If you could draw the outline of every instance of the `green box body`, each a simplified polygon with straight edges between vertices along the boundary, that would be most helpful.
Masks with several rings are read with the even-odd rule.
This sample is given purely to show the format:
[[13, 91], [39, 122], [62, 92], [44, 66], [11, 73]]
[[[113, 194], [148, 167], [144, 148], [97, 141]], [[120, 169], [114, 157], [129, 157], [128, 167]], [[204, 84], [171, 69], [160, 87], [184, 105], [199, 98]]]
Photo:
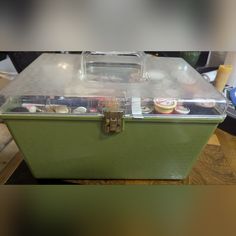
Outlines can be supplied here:
[[215, 129], [218, 123], [222, 121], [220, 118], [207, 119], [199, 118], [171, 119], [173, 118], [137, 119], [125, 118], [123, 132], [109, 135], [102, 132], [102, 119], [97, 117], [59, 116], [16, 115], [8, 114], [1, 115], [13, 136], [34, 176], [38, 178], [81, 179], [185, 179], [196, 161], [202, 149]]

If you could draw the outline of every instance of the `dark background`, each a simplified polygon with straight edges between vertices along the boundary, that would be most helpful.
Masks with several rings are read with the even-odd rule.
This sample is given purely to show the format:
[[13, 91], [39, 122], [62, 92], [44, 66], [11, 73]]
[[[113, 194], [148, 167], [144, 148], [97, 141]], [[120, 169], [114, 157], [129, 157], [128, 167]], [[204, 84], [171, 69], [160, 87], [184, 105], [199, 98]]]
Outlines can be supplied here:
[[[9, 56], [17, 71], [19, 73], [23, 70], [38, 57], [45, 52], [1, 52], [0, 55], [0, 60], [1, 60], [5, 59], [7, 55]], [[145, 53], [147, 53], [155, 55], [157, 54], [162, 57], [181, 57], [181, 52], [175, 51], [149, 51]], [[195, 66], [194, 67], [198, 70], [203, 68], [206, 64], [209, 53], [210, 52], [204, 51], [200, 53], [200, 56]], [[82, 53], [80, 52], [68, 52], [71, 53]], [[59, 52], [54, 52], [57, 53], [61, 53]]]

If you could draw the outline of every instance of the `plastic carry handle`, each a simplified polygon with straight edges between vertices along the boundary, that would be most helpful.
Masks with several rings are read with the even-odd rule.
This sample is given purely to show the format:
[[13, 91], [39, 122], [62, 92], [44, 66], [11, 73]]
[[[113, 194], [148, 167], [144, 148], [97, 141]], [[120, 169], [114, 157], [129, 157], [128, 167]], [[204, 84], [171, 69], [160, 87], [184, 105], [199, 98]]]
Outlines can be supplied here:
[[127, 63], [127, 64], [131, 63], [139, 65], [140, 69], [140, 75], [141, 77], [145, 77], [146, 73], [145, 72], [145, 59], [146, 57], [144, 52], [131, 52], [123, 51], [125, 52], [111, 51], [107, 52], [97, 51], [83, 51], [81, 55], [81, 70], [82, 78], [85, 78], [87, 74], [87, 64], [92, 63], [101, 63], [101, 62], [109, 64], [114, 63], [120, 63], [124, 64]]

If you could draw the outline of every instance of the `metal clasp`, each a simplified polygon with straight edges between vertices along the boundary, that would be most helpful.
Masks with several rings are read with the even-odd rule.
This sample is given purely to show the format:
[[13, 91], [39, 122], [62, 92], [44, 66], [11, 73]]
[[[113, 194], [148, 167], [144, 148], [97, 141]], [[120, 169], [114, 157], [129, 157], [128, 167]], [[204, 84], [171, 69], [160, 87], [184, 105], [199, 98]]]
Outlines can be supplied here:
[[104, 112], [103, 129], [105, 133], [120, 133], [123, 129], [123, 112]]

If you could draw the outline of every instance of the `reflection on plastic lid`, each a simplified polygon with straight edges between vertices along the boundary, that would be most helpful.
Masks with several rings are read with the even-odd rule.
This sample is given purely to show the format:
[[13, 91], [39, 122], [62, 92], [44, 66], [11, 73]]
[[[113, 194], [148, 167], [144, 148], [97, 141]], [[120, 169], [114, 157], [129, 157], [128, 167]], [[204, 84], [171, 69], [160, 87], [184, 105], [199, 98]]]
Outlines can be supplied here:
[[58, 66], [59, 67], [63, 69], [67, 69], [68, 66], [70, 66], [66, 63], [59, 63]]

